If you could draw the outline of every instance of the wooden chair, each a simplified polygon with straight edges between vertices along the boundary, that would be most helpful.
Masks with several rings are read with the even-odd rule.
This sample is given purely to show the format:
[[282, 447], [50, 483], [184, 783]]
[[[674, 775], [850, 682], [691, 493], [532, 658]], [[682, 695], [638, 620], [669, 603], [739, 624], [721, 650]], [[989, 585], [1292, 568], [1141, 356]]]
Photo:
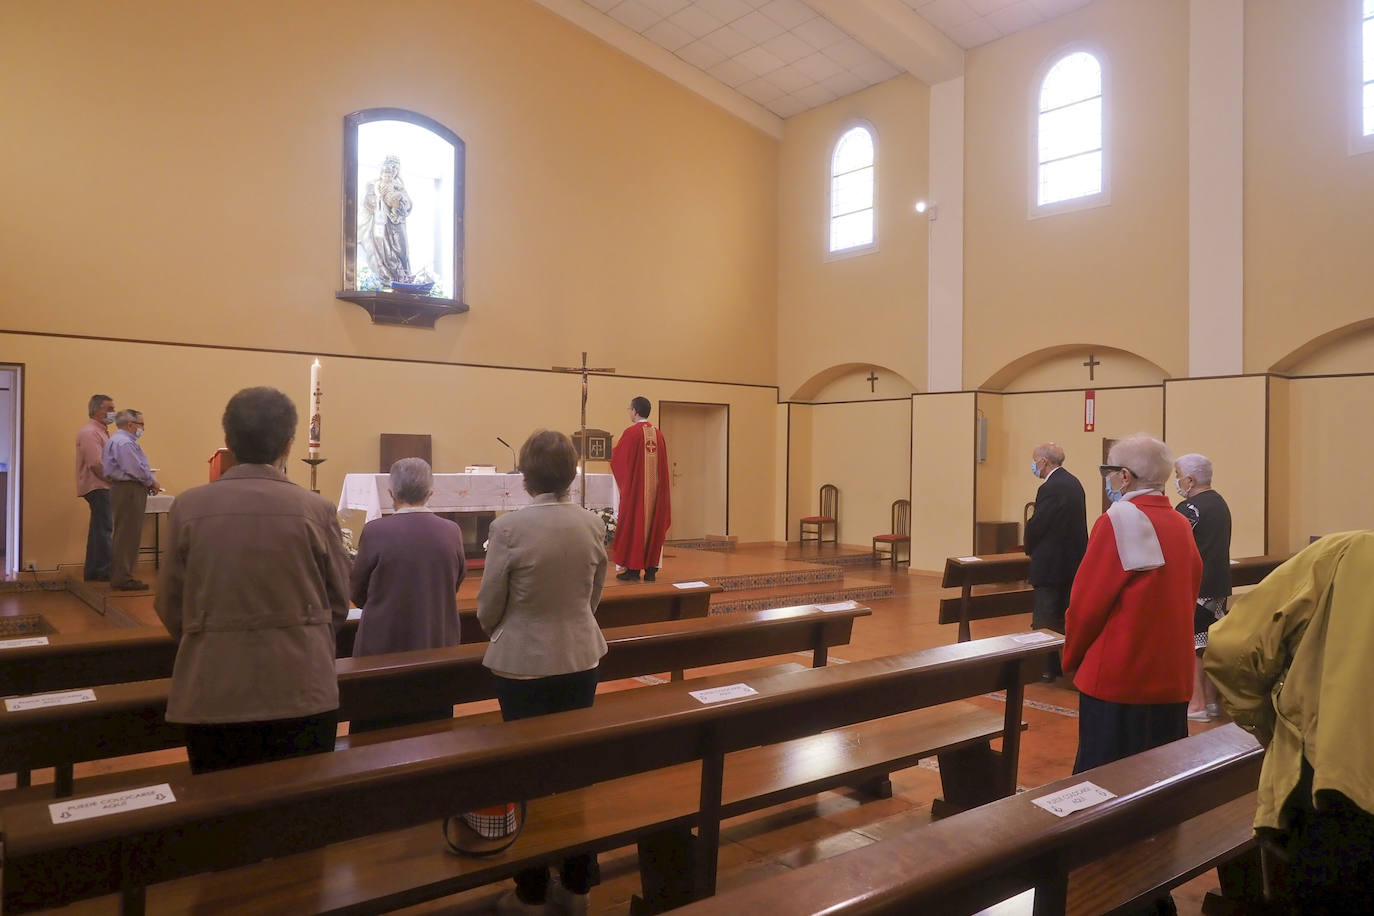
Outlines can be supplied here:
[[894, 571], [899, 567], [899, 548], [904, 544], [907, 549], [907, 563], [910, 564], [910, 500], [898, 499], [891, 504], [891, 533], [877, 535], [871, 540], [875, 566], [880, 560], [880, 548], [885, 548]]
[[819, 495], [820, 510], [817, 515], [801, 518], [799, 524], [799, 541], [803, 542], [807, 540], [808, 529], [814, 529], [815, 537], [818, 545], [824, 541], [823, 532], [826, 525], [830, 526], [832, 533], [831, 542], [837, 544], [838, 488], [830, 483], [820, 486]]

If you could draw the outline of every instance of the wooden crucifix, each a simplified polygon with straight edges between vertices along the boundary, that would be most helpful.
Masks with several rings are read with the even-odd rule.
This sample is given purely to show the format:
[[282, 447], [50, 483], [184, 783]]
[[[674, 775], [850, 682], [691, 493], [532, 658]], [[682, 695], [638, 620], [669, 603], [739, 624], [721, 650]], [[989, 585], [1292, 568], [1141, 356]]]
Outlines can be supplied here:
[[878, 378], [874, 369], [870, 369], [870, 376], [865, 379], [870, 382], [871, 393], [876, 391], [876, 382]]
[[1089, 369], [1090, 376], [1090, 380], [1095, 380], [1095, 368], [1102, 363], [1096, 360], [1094, 354], [1090, 353], [1088, 360], [1081, 364]]
[[582, 365], [578, 367], [568, 367], [556, 366], [551, 368], [557, 372], [580, 373], [582, 378], [581, 391], [581, 410], [580, 419], [581, 445], [579, 449], [579, 476], [581, 480], [581, 504], [585, 509], [586, 503], [585, 457], [587, 438], [587, 418], [588, 378], [590, 373], [607, 374], [613, 374], [616, 370], [612, 368], [593, 368], [587, 366], [587, 351], [582, 351]]

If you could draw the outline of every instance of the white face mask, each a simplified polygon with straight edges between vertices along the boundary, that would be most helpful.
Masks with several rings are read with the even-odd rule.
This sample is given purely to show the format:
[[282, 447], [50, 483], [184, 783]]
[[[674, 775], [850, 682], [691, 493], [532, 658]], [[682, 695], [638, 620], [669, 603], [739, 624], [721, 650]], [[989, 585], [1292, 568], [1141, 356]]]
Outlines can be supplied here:
[[107, 425], [115, 422], [116, 413], [114, 411], [110, 411], [104, 415], [104, 421]]
[[1182, 497], [1186, 498], [1189, 494], [1190, 488], [1182, 485], [1181, 478], [1176, 478], [1176, 487], [1178, 494]]

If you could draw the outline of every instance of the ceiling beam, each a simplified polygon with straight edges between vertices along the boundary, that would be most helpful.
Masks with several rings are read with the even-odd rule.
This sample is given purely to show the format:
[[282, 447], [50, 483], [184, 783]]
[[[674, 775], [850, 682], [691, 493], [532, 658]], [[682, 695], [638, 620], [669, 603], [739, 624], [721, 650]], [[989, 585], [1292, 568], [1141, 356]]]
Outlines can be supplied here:
[[581, 0], [535, 0], [533, 1], [594, 35], [617, 49], [771, 136], [780, 140], [783, 134], [783, 120], [770, 111], [696, 67]]
[[859, 41], [930, 86], [963, 75], [964, 50], [900, 0], [807, 0], [809, 5]]

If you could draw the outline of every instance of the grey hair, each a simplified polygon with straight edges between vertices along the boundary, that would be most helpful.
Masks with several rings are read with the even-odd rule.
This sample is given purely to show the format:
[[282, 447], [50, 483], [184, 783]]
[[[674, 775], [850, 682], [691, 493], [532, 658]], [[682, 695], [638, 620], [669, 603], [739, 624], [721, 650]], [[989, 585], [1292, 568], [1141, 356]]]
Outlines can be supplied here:
[[1177, 458], [1174, 465], [1181, 476], [1191, 476], [1197, 484], [1204, 487], [1210, 487], [1213, 477], [1213, 464], [1211, 460], [1199, 453], [1190, 453]]
[[390, 468], [390, 485], [394, 502], [414, 506], [424, 505], [432, 488], [433, 479], [431, 466], [423, 459], [416, 457], [398, 459]]
[[1033, 453], [1033, 457], [1038, 459], [1043, 458], [1047, 460], [1052, 464], [1056, 466], [1062, 466], [1066, 456], [1062, 447], [1055, 443], [1051, 442], [1047, 442], [1036, 447]]
[[115, 418], [115, 423], [116, 427], [121, 428], [126, 426], [132, 422], [138, 421], [142, 415], [140, 411], [133, 409], [122, 409], [117, 412]]
[[1110, 449], [1108, 463], [1125, 467], [1148, 489], [1161, 489], [1173, 471], [1172, 455], [1168, 446], [1162, 441], [1146, 434], [1140, 433], [1117, 441]]

